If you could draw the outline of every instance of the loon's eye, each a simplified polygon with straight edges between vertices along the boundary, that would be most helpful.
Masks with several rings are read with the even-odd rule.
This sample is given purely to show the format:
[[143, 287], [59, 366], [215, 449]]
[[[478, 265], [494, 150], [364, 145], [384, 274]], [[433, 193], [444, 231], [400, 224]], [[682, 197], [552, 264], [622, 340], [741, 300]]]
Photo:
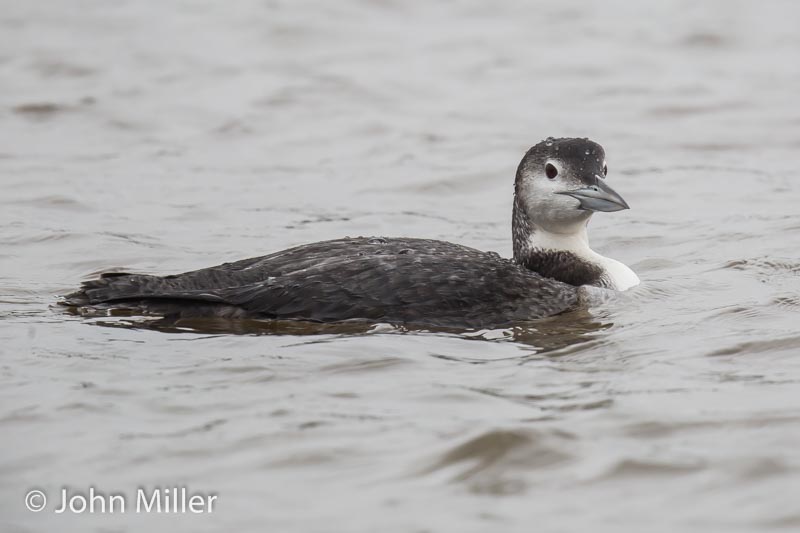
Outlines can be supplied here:
[[603, 175], [606, 176], [607, 176], [608, 170], [607, 164], [604, 163], [603, 168]]
[[545, 166], [545, 170], [546, 174], [549, 179], [553, 179], [558, 175], [558, 171], [556, 167], [552, 164], [548, 162]]

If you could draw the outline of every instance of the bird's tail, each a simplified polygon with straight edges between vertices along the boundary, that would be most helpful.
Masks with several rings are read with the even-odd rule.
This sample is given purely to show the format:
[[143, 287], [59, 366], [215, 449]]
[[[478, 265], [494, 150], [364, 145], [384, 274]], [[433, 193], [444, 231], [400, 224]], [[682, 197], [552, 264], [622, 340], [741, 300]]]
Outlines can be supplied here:
[[65, 296], [60, 303], [67, 306], [77, 307], [141, 297], [142, 287], [155, 280], [156, 276], [114, 272], [102, 274], [99, 278], [83, 282], [78, 290]]

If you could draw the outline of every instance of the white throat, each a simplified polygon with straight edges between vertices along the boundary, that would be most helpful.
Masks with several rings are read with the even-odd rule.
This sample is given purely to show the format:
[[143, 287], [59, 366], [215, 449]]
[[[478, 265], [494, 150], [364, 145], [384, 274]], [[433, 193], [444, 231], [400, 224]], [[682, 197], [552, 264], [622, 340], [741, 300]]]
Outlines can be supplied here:
[[582, 224], [575, 231], [566, 233], [555, 233], [536, 227], [529, 239], [530, 249], [535, 249], [570, 252], [582, 259], [599, 266], [604, 272], [604, 277], [609, 281], [609, 288], [624, 291], [641, 283], [638, 276], [626, 265], [618, 261], [601, 255], [592, 250], [589, 245], [586, 225]]

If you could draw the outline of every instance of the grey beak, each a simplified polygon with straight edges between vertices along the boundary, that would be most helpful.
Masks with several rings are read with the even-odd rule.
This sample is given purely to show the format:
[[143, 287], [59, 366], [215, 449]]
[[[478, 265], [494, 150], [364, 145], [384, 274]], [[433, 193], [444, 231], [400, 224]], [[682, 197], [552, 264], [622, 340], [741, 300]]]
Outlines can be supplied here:
[[561, 192], [557, 193], [574, 197], [580, 201], [580, 208], [584, 210], [593, 211], [612, 212], [629, 209], [629, 206], [624, 199], [601, 179], [598, 179], [595, 185], [575, 190]]

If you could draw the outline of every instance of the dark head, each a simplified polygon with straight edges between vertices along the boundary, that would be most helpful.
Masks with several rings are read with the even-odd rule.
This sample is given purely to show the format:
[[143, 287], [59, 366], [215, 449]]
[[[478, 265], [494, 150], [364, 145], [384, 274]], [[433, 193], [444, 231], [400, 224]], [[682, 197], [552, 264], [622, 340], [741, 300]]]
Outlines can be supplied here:
[[554, 234], [572, 235], [585, 227], [592, 214], [597, 211], [617, 211], [629, 208], [628, 204], [605, 182], [608, 171], [604, 149], [598, 144], [588, 139], [568, 138], [548, 138], [529, 149], [522, 160], [516, 173], [513, 224], [514, 254], [517, 259], [523, 254], [533, 232], [539, 229]]

